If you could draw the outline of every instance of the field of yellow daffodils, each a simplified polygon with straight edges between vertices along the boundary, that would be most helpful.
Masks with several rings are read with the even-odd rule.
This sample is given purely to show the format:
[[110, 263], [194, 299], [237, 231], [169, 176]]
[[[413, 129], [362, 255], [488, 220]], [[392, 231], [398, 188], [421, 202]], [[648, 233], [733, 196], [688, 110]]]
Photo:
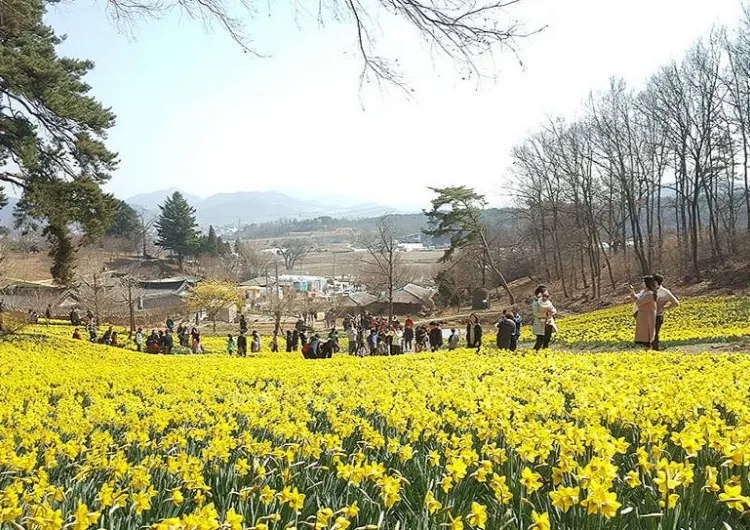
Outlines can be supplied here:
[[[662, 345], [673, 346], [699, 343], [730, 342], [750, 335], [750, 297], [712, 297], [702, 296], [683, 300], [680, 307], [666, 313], [664, 326], [661, 335]], [[627, 304], [574, 316], [558, 319], [559, 332], [555, 340], [557, 344], [579, 347], [623, 348], [633, 344], [635, 322], [633, 316], [633, 304]], [[524, 337], [530, 339], [530, 326], [526, 326]]]
[[329, 360], [304, 361], [298, 354], [267, 354], [250, 360], [218, 356], [154, 356], [71, 340], [48, 333], [31, 340], [27, 336], [0, 342], [0, 529], [133, 529], [258, 530], [433, 529], [543, 530], [554, 529], [737, 529], [750, 527], [750, 400], [750, 358], [744, 355], [681, 355], [677, 353], [481, 353], [469, 351], [360, 359], [341, 355]]

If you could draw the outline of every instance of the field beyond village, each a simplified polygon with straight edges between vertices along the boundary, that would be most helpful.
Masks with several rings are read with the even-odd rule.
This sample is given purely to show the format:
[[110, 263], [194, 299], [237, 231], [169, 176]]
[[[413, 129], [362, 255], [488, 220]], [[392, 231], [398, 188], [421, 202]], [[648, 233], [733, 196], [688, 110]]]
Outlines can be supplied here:
[[71, 339], [72, 328], [61, 322], [32, 326], [0, 343], [0, 528], [59, 529], [65, 528], [253, 530], [288, 529], [505, 529], [509, 530], [588, 529], [737, 529], [750, 527], [750, 487], [747, 470], [750, 460], [750, 358], [745, 352], [750, 331], [750, 301], [745, 297], [695, 297], [667, 315], [663, 338], [668, 352], [643, 352], [631, 346], [633, 322], [629, 305], [561, 319], [554, 349], [538, 353], [530, 350], [528, 325], [519, 352], [501, 352], [493, 348], [360, 359], [341, 354], [329, 360], [302, 360], [300, 353], [271, 353], [266, 343], [260, 355], [242, 360], [225, 355], [223, 337], [204, 337], [205, 355], [151, 355], [134, 352], [129, 341], [120, 349]]

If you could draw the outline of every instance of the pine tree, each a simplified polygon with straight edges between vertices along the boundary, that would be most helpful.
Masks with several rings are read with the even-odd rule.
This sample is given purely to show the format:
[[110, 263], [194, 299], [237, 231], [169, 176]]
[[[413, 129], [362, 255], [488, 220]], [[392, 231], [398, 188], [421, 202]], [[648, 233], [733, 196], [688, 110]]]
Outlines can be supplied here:
[[208, 234], [203, 243], [203, 253], [214, 257], [218, 256], [220, 252], [219, 243], [214, 227], [209, 225], [209, 230]]
[[44, 22], [46, 0], [4, 0], [0, 5], [0, 95], [3, 103], [0, 107], [0, 184], [9, 184], [22, 191], [22, 198], [16, 210], [17, 222], [29, 221], [46, 226], [44, 233], [50, 241], [53, 260], [52, 275], [62, 283], [70, 283], [76, 250], [68, 227], [74, 224], [84, 231], [84, 242], [102, 234], [109, 223], [115, 204], [112, 196], [104, 193], [101, 188], [117, 165], [117, 155], [107, 150], [104, 141], [107, 130], [115, 124], [115, 115], [89, 95], [90, 86], [85, 83], [84, 76], [94, 67], [91, 62], [57, 56], [56, 48], [63, 41]]
[[112, 223], [107, 230], [107, 235], [114, 237], [134, 239], [139, 237], [141, 229], [141, 222], [137, 213], [132, 207], [122, 200], [118, 200]]
[[167, 198], [164, 204], [159, 206], [161, 212], [155, 224], [158, 238], [155, 244], [169, 251], [177, 258], [181, 272], [182, 271], [185, 257], [194, 253], [199, 242], [199, 234], [195, 214], [195, 209], [191, 207], [179, 192], [175, 192], [172, 196]]

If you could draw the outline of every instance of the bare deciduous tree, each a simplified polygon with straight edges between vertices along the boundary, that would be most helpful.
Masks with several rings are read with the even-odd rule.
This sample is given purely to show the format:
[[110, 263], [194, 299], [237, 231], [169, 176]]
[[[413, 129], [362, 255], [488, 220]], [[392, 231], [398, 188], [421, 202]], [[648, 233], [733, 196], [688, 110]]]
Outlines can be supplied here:
[[266, 306], [268, 313], [274, 318], [275, 330], [278, 334], [281, 332], [282, 319], [286, 316], [296, 316], [299, 308], [299, 295], [291, 289], [283, 293], [275, 290], [268, 298]]
[[[750, 68], [750, 10], [737, 31], [717, 30], [690, 47], [683, 58], [661, 67], [639, 91], [614, 78], [607, 89], [590, 95], [583, 113], [573, 122], [555, 119], [513, 149], [513, 169], [517, 182], [516, 196], [524, 210], [536, 260], [544, 277], [561, 280], [564, 294], [588, 287], [593, 297], [601, 296], [601, 277], [605, 270], [613, 287], [616, 283], [611, 257], [619, 254], [626, 278], [649, 273], [670, 265], [672, 274], [700, 280], [705, 270], [733, 259], [747, 259], [750, 236]], [[671, 257], [669, 265], [663, 256], [668, 253]]]
[[279, 253], [284, 261], [284, 265], [287, 270], [292, 270], [297, 263], [310, 253], [312, 249], [309, 243], [301, 239], [293, 239], [283, 242], [283, 247], [280, 247]]
[[101, 323], [103, 318], [111, 321], [118, 312], [116, 308], [118, 302], [115, 298], [115, 290], [119, 285], [118, 281], [107, 270], [99, 256], [92, 252], [80, 256], [76, 273], [76, 294], [83, 305], [94, 314], [97, 324]]
[[359, 243], [367, 250], [367, 256], [363, 258], [362, 263], [363, 279], [364, 283], [375, 290], [386, 294], [388, 301], [388, 310], [389, 322], [393, 318], [393, 294], [395, 289], [402, 287], [410, 280], [411, 275], [408, 267], [403, 260], [403, 255], [399, 252], [397, 236], [389, 215], [379, 217], [374, 233], [361, 235]]

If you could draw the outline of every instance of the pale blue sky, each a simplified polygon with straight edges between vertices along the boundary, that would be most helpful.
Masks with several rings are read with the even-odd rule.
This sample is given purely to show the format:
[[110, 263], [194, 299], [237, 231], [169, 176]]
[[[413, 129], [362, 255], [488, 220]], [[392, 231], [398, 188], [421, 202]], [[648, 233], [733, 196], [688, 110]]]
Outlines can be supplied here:
[[637, 84], [670, 58], [679, 58], [685, 49], [717, 23], [733, 24], [740, 11], [738, 0], [525, 0], [525, 7], [515, 13], [531, 26], [549, 24], [549, 29], [521, 46], [522, 69], [511, 55], [495, 57], [496, 81], [464, 81], [450, 64], [432, 59], [427, 49], [400, 24], [385, 20], [381, 51], [400, 60], [415, 91], [413, 100], [369, 86], [359, 92], [360, 61], [354, 52], [354, 28], [334, 21], [321, 28], [310, 18], [277, 6], [253, 20], [248, 28], [258, 48], [272, 55], [262, 60], [244, 52], [218, 28], [206, 31], [202, 24], [173, 13], [170, 17], [139, 23], [132, 37], [120, 32], [106, 17], [104, 0], [77, 0], [52, 8], [47, 19], [59, 33], [68, 33], [65, 54], [95, 60], [96, 68], [88, 78], [95, 95], [117, 113], [117, 125], [110, 134], [109, 145], [121, 154], [121, 165], [108, 187], [120, 197], [175, 186], [201, 196], [241, 190], [294, 189], [297, 195], [347, 195], [403, 208], [427, 205], [427, 185], [467, 184], [478, 188], [499, 204], [507, 194], [506, 173], [509, 149], [550, 114], [575, 114], [590, 89], [603, 88], [611, 75], [620, 75]]

